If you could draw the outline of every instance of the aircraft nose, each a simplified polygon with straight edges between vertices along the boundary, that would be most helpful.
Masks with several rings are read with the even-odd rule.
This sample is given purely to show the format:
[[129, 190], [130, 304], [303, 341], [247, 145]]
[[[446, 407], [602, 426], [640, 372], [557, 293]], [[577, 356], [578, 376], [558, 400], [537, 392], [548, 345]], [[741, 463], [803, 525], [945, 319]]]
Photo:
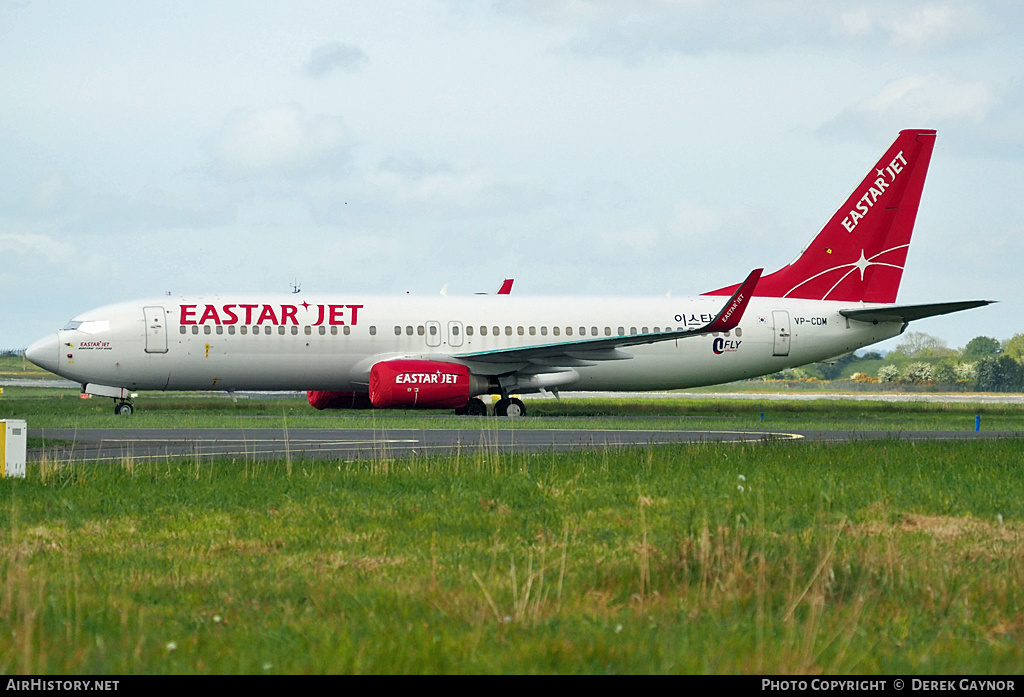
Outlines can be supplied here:
[[54, 333], [35, 342], [25, 350], [25, 357], [34, 364], [50, 372], [56, 373], [59, 362], [59, 342], [57, 334]]

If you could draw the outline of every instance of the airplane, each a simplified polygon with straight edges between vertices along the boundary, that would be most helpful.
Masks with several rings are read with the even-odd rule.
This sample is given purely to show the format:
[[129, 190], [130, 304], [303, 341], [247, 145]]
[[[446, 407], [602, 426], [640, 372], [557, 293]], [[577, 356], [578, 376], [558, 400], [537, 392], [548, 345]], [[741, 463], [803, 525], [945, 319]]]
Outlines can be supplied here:
[[122, 302], [79, 314], [64, 327], [32, 344], [24, 355], [36, 365], [81, 384], [83, 393], [114, 398], [116, 414], [131, 414], [136, 390], [305, 391], [313, 408], [455, 409], [457, 414], [479, 416], [489, 413], [482, 396], [496, 395], [495, 416], [525, 416], [527, 407], [516, 395], [536, 393], [559, 395], [559, 391], [642, 391], [669, 390], [730, 382], [837, 357], [902, 333], [911, 321], [988, 305], [986, 300], [909, 305], [895, 304], [936, 135], [934, 129], [903, 130], [852, 193], [793, 262], [766, 276], [757, 268], [742, 282], [690, 297], [638, 298], [633, 297], [533, 298], [500, 291], [495, 295], [378, 297], [354, 293], [309, 297], [300, 304], [293, 295], [218, 294]]

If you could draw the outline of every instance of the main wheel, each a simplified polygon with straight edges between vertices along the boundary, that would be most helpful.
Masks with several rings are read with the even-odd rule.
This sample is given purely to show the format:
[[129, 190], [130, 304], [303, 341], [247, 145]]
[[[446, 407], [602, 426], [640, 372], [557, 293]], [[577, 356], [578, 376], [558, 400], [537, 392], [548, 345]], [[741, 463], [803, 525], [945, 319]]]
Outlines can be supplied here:
[[495, 415], [504, 417], [515, 418], [526, 416], [526, 408], [523, 402], [516, 398], [507, 398], [499, 401], [495, 406]]
[[132, 403], [125, 401], [120, 401], [115, 404], [114, 411], [115, 414], [120, 416], [123, 415], [129, 415], [133, 414], [134, 409]]
[[466, 411], [466, 414], [470, 416], [486, 416], [488, 412], [487, 407], [484, 401], [478, 398], [471, 398], [465, 407]]

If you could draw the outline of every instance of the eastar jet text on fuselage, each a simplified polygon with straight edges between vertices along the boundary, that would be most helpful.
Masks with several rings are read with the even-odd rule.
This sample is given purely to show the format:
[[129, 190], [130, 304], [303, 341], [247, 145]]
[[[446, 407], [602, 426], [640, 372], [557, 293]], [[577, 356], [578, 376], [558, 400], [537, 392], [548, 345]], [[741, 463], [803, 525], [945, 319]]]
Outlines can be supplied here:
[[525, 415], [525, 406], [513, 393], [558, 393], [559, 389], [621, 391], [674, 389], [723, 383], [836, 357], [900, 334], [910, 321], [986, 305], [989, 300], [901, 306], [896, 300], [935, 138], [933, 130], [904, 130], [794, 262], [764, 277], [758, 268], [741, 283], [687, 298], [532, 298], [510, 295], [511, 279], [494, 295], [418, 297], [322, 296], [296, 303], [295, 294], [198, 296], [122, 303], [82, 313], [61, 330], [33, 344], [25, 353], [34, 364], [82, 384], [83, 393], [113, 397], [116, 413], [132, 413], [131, 395], [137, 390], [305, 390], [315, 408], [453, 408], [460, 414], [487, 414], [482, 395], [497, 395], [496, 415]]

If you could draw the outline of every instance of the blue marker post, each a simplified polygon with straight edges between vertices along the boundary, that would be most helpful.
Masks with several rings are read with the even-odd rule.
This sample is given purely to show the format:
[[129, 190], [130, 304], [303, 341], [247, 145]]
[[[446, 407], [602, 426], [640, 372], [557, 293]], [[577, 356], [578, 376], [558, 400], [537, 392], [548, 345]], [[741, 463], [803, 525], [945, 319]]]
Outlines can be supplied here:
[[975, 416], [975, 427], [974, 429], [976, 433], [980, 431], [980, 414]]

